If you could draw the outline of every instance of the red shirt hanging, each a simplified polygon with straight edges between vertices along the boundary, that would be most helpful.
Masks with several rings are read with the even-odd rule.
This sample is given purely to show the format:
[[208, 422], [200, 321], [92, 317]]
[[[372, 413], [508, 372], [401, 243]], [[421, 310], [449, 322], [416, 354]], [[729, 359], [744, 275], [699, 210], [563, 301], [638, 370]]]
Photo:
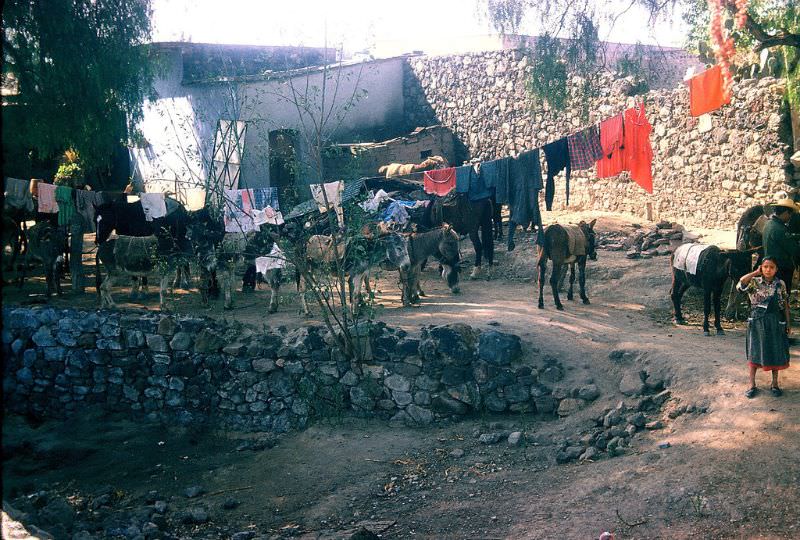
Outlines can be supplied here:
[[650, 134], [653, 128], [646, 117], [643, 103], [636, 107], [624, 111], [624, 148], [622, 153], [624, 158], [624, 168], [630, 172], [630, 176], [635, 182], [649, 193], [653, 193], [652, 168], [653, 151], [650, 141]]
[[724, 94], [721, 66], [717, 65], [691, 78], [688, 82], [690, 93], [690, 111], [692, 116], [698, 116], [715, 110], [726, 104], [730, 104], [730, 96], [726, 99]]
[[424, 172], [424, 191], [431, 194], [442, 196], [446, 195], [455, 188], [456, 182], [456, 175], [454, 166], [449, 168], [432, 170]]
[[603, 156], [597, 162], [597, 174], [598, 178], [604, 178], [616, 176], [622, 172], [624, 165], [624, 161], [622, 153], [623, 146], [623, 116], [620, 114], [605, 120], [600, 123], [600, 139]]

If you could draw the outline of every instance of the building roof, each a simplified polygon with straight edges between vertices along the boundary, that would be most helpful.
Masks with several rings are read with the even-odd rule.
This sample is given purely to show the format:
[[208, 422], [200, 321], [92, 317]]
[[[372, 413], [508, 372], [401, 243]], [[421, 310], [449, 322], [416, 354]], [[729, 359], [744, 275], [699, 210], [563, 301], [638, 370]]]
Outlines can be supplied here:
[[338, 59], [337, 50], [318, 47], [242, 45], [177, 42], [157, 42], [150, 45], [157, 49], [176, 49], [180, 50], [183, 67], [183, 84], [190, 84], [200, 82], [254, 76], [261, 76], [266, 73], [290, 71], [311, 66], [318, 66], [334, 62]]

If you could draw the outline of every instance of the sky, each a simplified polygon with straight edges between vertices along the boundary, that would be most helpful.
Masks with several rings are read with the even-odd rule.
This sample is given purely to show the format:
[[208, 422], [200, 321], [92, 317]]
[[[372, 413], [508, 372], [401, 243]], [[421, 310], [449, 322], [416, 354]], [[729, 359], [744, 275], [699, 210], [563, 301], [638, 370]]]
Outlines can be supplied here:
[[[476, 0], [159, 0], [154, 0], [154, 41], [186, 41], [230, 44], [323, 46], [327, 32], [329, 46], [343, 44], [346, 51], [355, 52], [369, 49], [379, 57], [419, 50], [432, 54], [455, 52], [480, 42], [475, 38], [493, 33], [488, 21], [479, 14]], [[593, 5], [608, 4], [603, 13], [621, 14], [614, 24], [601, 20], [600, 35], [601, 40], [631, 43], [639, 42], [666, 46], [679, 46], [683, 45], [685, 30], [676, 15], [677, 24], [662, 20], [652, 29], [647, 24], [648, 14], [641, 8], [629, 8], [631, 1], [601, 0]], [[529, 17], [524, 21], [520, 33], [534, 35], [541, 33], [541, 23]]]

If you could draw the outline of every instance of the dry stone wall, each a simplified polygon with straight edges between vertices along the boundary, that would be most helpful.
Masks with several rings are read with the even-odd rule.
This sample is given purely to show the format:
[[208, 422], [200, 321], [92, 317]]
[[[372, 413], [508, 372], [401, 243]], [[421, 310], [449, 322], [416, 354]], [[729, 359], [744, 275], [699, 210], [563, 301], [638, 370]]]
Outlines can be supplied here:
[[[469, 157], [483, 160], [512, 155], [525, 149], [538, 147], [620, 112], [643, 98], [654, 130], [651, 137], [654, 153], [654, 194], [648, 194], [631, 181], [626, 173], [611, 179], [597, 179], [592, 170], [573, 173], [570, 194], [570, 208], [630, 213], [655, 220], [677, 221], [689, 226], [732, 228], [743, 208], [769, 201], [795, 180], [789, 160], [789, 123], [783, 106], [786, 81], [770, 78], [742, 80], [736, 84], [731, 104], [711, 114], [712, 128], [702, 133], [697, 119], [690, 116], [688, 87], [654, 91], [641, 96], [632, 96], [633, 80], [607, 78], [599, 96], [593, 101], [588, 118], [582, 118], [578, 110], [557, 112], [531, 101], [524, 85], [532, 67], [522, 51], [502, 51], [456, 56], [408, 58], [405, 69], [404, 86], [405, 111], [410, 125], [429, 125], [435, 122], [450, 128], [466, 147]], [[556, 179], [555, 208], [565, 208], [564, 173]]]
[[3, 311], [3, 391], [6, 409], [39, 417], [64, 418], [91, 406], [145, 420], [191, 425], [206, 424], [247, 430], [283, 432], [304, 427], [310, 419], [344, 414], [379, 418], [410, 425], [424, 425], [481, 411], [555, 414], [569, 397], [569, 407], [579, 407], [600, 395], [593, 385], [570, 392], [556, 391], [552, 385], [563, 377], [563, 369], [555, 359], [533, 359], [525, 355], [520, 337], [492, 330], [481, 332], [462, 324], [423, 328], [417, 338], [376, 322], [369, 331], [370, 361], [354, 364], [338, 352], [325, 329], [318, 327], [257, 329], [204, 318], [138, 312], [86, 311], [6, 307]]

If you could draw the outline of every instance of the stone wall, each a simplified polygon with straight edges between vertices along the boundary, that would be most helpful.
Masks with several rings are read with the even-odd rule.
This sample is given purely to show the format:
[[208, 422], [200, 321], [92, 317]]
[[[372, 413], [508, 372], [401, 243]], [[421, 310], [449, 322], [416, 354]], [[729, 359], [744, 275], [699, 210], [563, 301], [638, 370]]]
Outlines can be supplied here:
[[[678, 221], [689, 226], [732, 228], [744, 208], [770, 200], [794, 180], [789, 162], [789, 123], [783, 108], [785, 81], [772, 78], [742, 80], [736, 84], [732, 103], [711, 114], [713, 127], [702, 134], [698, 128], [698, 120], [689, 115], [688, 87], [654, 91], [642, 96], [631, 96], [633, 85], [630, 79], [613, 80], [609, 74], [599, 96], [593, 101], [588, 119], [582, 119], [579, 111], [553, 112], [544, 104], [534, 104], [526, 92], [525, 81], [531, 69], [528, 59], [519, 51], [496, 52], [442, 57], [417, 57], [407, 59], [404, 78], [405, 115], [412, 125], [439, 123], [452, 129], [473, 158], [486, 159], [513, 155], [522, 150], [541, 146], [622, 111], [636, 101], [644, 99], [653, 131], [651, 138], [654, 154], [654, 194], [648, 194], [631, 181], [626, 173], [612, 179], [597, 179], [591, 170], [575, 173], [571, 182], [570, 208], [625, 212], [646, 217], [650, 206], [650, 219]], [[555, 208], [563, 208], [565, 200], [563, 173], [557, 178]]]
[[479, 332], [465, 325], [425, 327], [417, 338], [377, 322], [370, 329], [370, 359], [361, 365], [343, 358], [324, 329], [317, 327], [257, 329], [211, 319], [140, 312], [85, 311], [4, 307], [3, 311], [4, 397], [7, 410], [41, 417], [64, 418], [90, 405], [142, 419], [190, 425], [205, 424], [249, 430], [282, 432], [305, 426], [310, 419], [345, 414], [376, 417], [411, 425], [420, 425], [482, 411], [553, 414], [560, 407], [571, 410], [599, 395], [593, 384], [567, 393], [548, 387], [563, 377], [563, 370], [555, 359], [532, 358], [517, 336], [494, 331]]

